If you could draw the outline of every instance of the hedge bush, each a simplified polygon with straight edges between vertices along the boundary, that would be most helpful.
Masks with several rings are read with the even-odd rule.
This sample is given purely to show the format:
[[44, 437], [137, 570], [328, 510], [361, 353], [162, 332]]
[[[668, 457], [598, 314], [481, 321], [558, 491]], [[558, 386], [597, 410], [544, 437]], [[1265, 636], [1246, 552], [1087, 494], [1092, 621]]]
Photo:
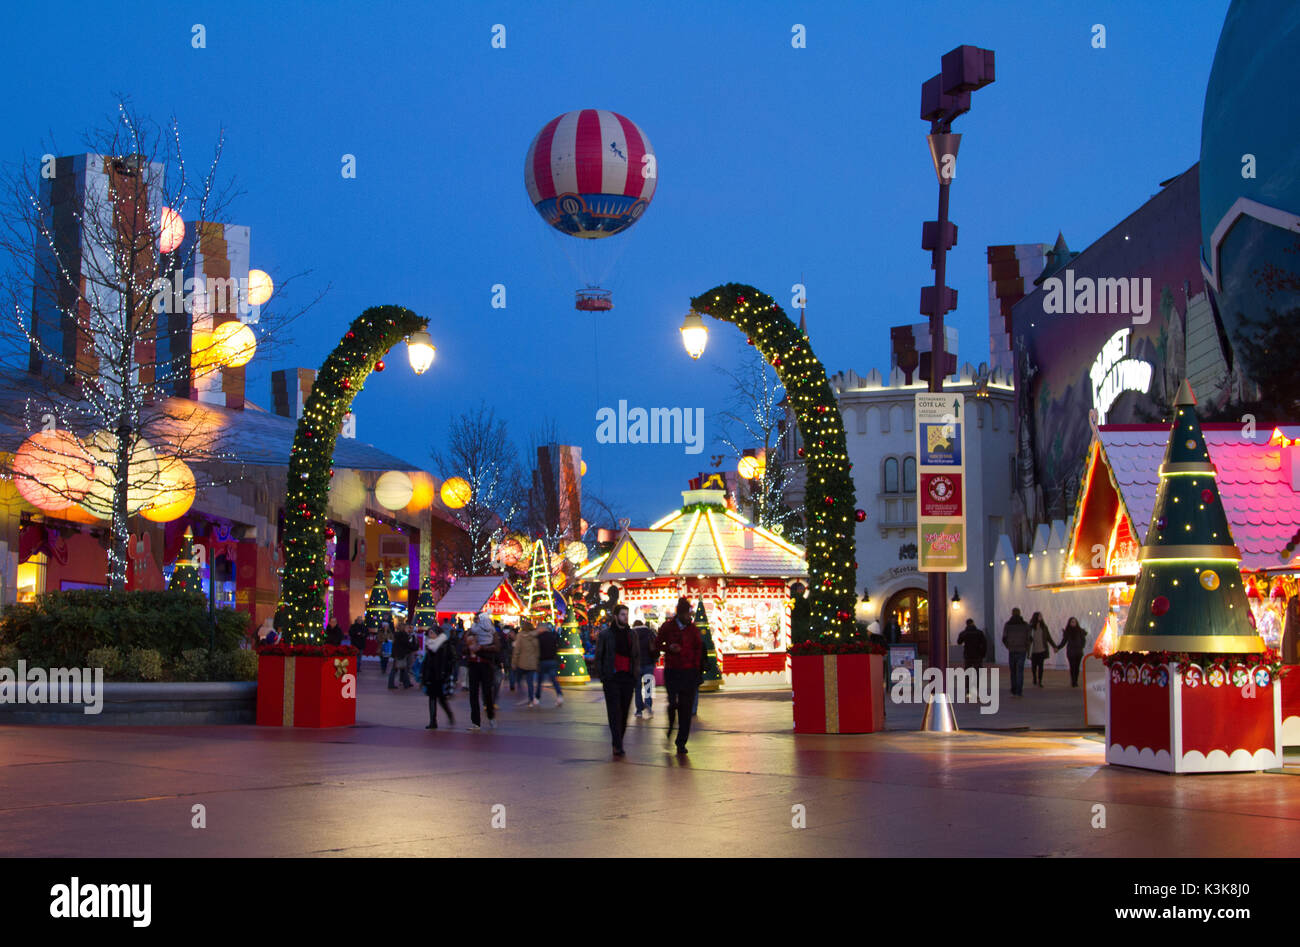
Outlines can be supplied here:
[[136, 648], [132, 650], [127, 661], [127, 669], [133, 679], [141, 681], [162, 681], [163, 673], [162, 657], [157, 650]]
[[120, 650], [112, 647], [96, 648], [87, 653], [86, 666], [93, 668], [103, 668], [105, 677], [110, 680], [114, 680], [120, 677], [126, 669], [126, 662]]
[[[211, 624], [206, 600], [201, 594], [164, 591], [137, 591], [68, 590], [41, 594], [34, 603], [10, 604], [0, 614], [0, 647], [11, 645], [29, 664], [51, 667], [85, 667], [91, 650], [114, 647], [124, 654], [142, 650], [156, 652], [167, 666], [180, 663], [183, 651], [208, 648]], [[237, 650], [248, 628], [248, 612], [218, 608], [215, 641], [217, 651]]]

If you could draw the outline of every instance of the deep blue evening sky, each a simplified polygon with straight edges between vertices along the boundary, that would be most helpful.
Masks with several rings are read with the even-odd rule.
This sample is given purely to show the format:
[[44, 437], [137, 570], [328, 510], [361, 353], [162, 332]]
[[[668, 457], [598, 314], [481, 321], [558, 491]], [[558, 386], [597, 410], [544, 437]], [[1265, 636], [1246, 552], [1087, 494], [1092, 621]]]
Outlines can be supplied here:
[[[675, 445], [597, 446], [595, 412], [600, 405], [705, 407], [708, 439], [727, 387], [712, 365], [735, 362], [748, 352], [736, 330], [714, 323], [708, 353], [696, 364], [684, 354], [677, 331], [690, 297], [725, 281], [750, 282], [789, 306], [790, 286], [805, 275], [811, 340], [829, 370], [888, 368], [888, 326], [916, 321], [919, 287], [933, 279], [919, 234], [938, 197], [918, 113], [920, 82], [938, 71], [941, 54], [964, 42], [996, 50], [997, 77], [953, 128], [965, 135], [950, 209], [961, 239], [949, 262], [949, 283], [959, 289], [960, 361], [987, 359], [986, 244], [1052, 241], [1061, 229], [1074, 249], [1085, 247], [1198, 158], [1203, 94], [1228, 0], [1164, 2], [752, 2], [534, 3], [479, 4], [311, 3], [26, 4], [7, 8], [0, 48], [10, 82], [0, 161], [38, 156], [49, 142], [74, 153], [84, 132], [112, 113], [118, 92], [158, 121], [177, 114], [191, 155], [203, 156], [223, 124], [229, 135], [223, 168], [246, 190], [230, 219], [252, 226], [252, 263], [280, 277], [310, 269], [288, 302], [304, 303], [328, 283], [331, 291], [249, 382], [254, 401], [269, 403], [269, 368], [318, 365], [352, 319], [366, 306], [396, 302], [428, 315], [439, 353], [433, 371], [417, 381], [398, 354], [358, 399], [359, 437], [422, 465], [454, 414], [484, 398], [505, 414], [521, 447], [548, 416], [591, 465], [587, 485], [641, 525], [676, 506], [687, 478], [707, 467], [711, 444], [697, 457]], [[616, 310], [600, 316], [573, 311], [571, 264], [528, 201], [522, 179], [524, 153], [540, 126], [562, 111], [595, 107], [625, 113], [649, 135], [659, 159], [659, 188], [643, 220], [620, 238], [628, 243], [615, 272]], [[489, 308], [494, 283], [507, 285], [508, 309]], [[807, 26], [807, 49], [790, 47], [793, 23]], [[491, 26], [507, 27], [507, 49], [491, 49]], [[190, 48], [194, 23], [207, 27], [207, 49]], [[357, 156], [357, 179], [339, 175], [344, 153]], [[1090, 46], [1095, 22], [1107, 27], [1107, 49]]]

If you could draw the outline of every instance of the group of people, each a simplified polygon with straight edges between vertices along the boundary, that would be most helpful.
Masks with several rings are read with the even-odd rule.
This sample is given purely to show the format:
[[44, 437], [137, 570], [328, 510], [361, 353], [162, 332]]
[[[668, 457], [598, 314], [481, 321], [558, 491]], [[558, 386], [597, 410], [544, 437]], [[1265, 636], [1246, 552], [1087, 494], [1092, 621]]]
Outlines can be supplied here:
[[[1029, 622], [1025, 622], [1019, 608], [1013, 608], [1011, 617], [1004, 625], [1002, 642], [1007, 649], [1011, 681], [1011, 695], [1023, 697], [1025, 656], [1030, 658], [1033, 685], [1043, 687], [1044, 666], [1051, 648], [1058, 652], [1065, 647], [1070, 673], [1072, 687], [1077, 687], [1079, 674], [1088, 634], [1075, 617], [1070, 617], [1059, 642], [1054, 639], [1040, 612], [1034, 612]], [[968, 630], [974, 624], [968, 621]]]

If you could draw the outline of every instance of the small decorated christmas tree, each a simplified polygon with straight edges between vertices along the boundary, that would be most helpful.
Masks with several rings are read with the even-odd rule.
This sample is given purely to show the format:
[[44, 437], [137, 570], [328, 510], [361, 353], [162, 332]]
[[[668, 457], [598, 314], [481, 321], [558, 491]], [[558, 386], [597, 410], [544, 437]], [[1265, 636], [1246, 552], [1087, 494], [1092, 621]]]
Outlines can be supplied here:
[[175, 562], [168, 586], [168, 591], [202, 594], [202, 582], [191, 529], [187, 526], [183, 538], [183, 544]]
[[575, 601], [581, 599], [581, 594], [570, 596], [569, 603], [568, 616], [560, 632], [561, 641], [557, 653], [559, 664], [558, 678], [562, 681], [569, 684], [587, 683], [591, 678], [585, 662]]
[[415, 607], [412, 613], [413, 627], [421, 629], [430, 629], [436, 625], [436, 609], [432, 589], [431, 576], [427, 571], [421, 583]]
[[529, 572], [529, 586], [524, 605], [524, 615], [536, 624], [543, 621], [556, 622], [553, 600], [554, 591], [551, 584], [550, 558], [544, 543], [540, 539], [533, 544], [532, 557]]
[[719, 662], [702, 598], [698, 601], [693, 621], [701, 633], [703, 646], [705, 653], [705, 661], [703, 679], [700, 687], [700, 691], [711, 691], [718, 690], [722, 685], [722, 676]]
[[375, 630], [383, 623], [392, 623], [391, 601], [389, 595], [386, 575], [382, 565], [377, 572], [375, 583], [370, 593], [365, 611], [365, 624], [368, 629]]
[[1151, 521], [1141, 552], [1139, 573], [1123, 634], [1117, 644], [1118, 651], [1210, 652], [1223, 654], [1263, 652], [1265, 643], [1255, 630], [1240, 572], [1240, 554], [1233, 540], [1200, 424], [1194, 409], [1195, 400], [1188, 382], [1184, 380], [1175, 399], [1175, 410]]

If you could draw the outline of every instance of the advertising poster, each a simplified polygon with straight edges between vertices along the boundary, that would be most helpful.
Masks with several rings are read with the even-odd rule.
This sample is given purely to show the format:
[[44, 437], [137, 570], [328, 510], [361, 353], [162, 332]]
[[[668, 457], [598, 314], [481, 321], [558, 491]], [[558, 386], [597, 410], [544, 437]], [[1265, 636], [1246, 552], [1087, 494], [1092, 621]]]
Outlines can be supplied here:
[[916, 393], [915, 399], [918, 476], [917, 514], [918, 520], [918, 572], [962, 572], [966, 570], [964, 447], [964, 396], [959, 393]]

